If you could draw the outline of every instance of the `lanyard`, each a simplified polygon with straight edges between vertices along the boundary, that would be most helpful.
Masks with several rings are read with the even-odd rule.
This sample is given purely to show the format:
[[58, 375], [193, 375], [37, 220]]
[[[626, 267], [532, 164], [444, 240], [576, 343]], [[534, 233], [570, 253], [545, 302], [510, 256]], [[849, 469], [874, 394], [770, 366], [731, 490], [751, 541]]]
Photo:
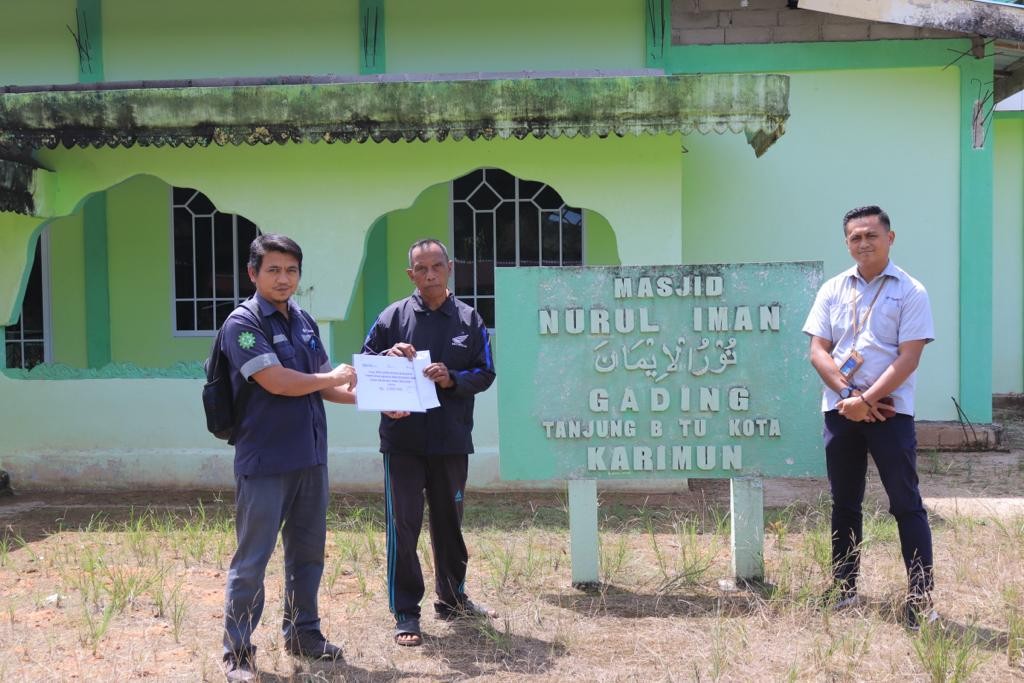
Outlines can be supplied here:
[[854, 335], [853, 339], [854, 345], [858, 339], [862, 325], [866, 326], [868, 319], [881, 292], [888, 280], [888, 276], [882, 275], [881, 281], [863, 317], [858, 316], [857, 311], [857, 301], [860, 297], [851, 297], [851, 304], [854, 328]]

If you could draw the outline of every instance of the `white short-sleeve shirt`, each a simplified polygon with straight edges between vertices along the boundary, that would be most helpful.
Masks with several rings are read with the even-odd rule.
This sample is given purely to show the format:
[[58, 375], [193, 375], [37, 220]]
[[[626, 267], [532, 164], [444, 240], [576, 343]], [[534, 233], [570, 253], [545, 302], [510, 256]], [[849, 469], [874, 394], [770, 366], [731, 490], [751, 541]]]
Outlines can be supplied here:
[[[870, 387], [897, 357], [900, 343], [917, 340], [933, 341], [934, 326], [927, 292], [922, 284], [890, 261], [882, 273], [868, 283], [859, 274], [855, 266], [828, 280], [820, 289], [803, 327], [804, 333], [828, 340], [834, 345], [831, 354], [837, 365], [845, 361], [854, 348], [863, 356], [864, 362], [853, 377], [853, 384], [862, 389]], [[915, 371], [892, 394], [896, 413], [914, 415], [914, 401]], [[834, 410], [840, 395], [825, 386], [822, 402], [822, 411]], [[854, 343], [854, 312], [861, 322], [859, 335]], [[871, 302], [882, 288], [872, 308]]]

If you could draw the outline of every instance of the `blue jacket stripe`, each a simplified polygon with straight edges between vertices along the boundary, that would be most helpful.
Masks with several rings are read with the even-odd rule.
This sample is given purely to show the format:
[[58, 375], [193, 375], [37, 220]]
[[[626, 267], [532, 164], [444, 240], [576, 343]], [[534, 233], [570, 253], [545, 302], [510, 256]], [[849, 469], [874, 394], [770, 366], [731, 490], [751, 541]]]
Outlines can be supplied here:
[[481, 327], [483, 338], [486, 367], [489, 369], [493, 369], [489, 337], [486, 326]]
[[387, 579], [389, 599], [389, 608], [394, 614], [395, 608], [395, 599], [394, 576], [396, 565], [396, 552], [397, 540], [395, 532], [395, 525], [392, 501], [392, 494], [390, 472], [390, 454], [384, 453], [384, 459], [386, 504], [387, 564]]

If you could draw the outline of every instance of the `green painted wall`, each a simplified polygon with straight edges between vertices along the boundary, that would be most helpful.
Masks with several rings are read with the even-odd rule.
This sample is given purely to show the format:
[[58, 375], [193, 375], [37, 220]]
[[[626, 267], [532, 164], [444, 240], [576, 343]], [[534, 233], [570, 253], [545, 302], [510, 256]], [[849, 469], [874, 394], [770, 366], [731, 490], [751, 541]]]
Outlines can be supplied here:
[[[948, 396], [957, 394], [956, 357], [957, 274], [958, 146], [948, 131], [958, 129], [957, 73], [939, 70], [806, 72], [794, 75], [789, 132], [764, 158], [754, 162], [740, 136], [706, 137], [447, 142], [439, 155], [437, 144], [301, 146], [205, 149], [53, 150], [40, 155], [62, 178], [55, 200], [60, 210], [72, 210], [80, 197], [138, 173], [152, 173], [171, 183], [202, 187], [222, 210], [243, 213], [265, 229], [291, 233], [302, 243], [322, 246], [308, 254], [304, 284], [315, 286], [314, 313], [322, 320], [352, 316], [353, 294], [363, 263], [364, 230], [383, 214], [412, 204], [429, 187], [423, 202], [444, 206], [447, 180], [480, 166], [499, 166], [517, 175], [552, 182], [569, 202], [603, 214], [616, 229], [616, 249], [622, 263], [757, 260], [794, 258], [826, 260], [826, 272], [836, 272], [848, 263], [836, 222], [846, 207], [874, 200], [886, 205], [897, 221], [896, 258], [928, 286], [935, 304], [939, 338], [924, 356], [920, 417], [932, 419], [953, 417]], [[388, 240], [389, 263], [402, 263], [407, 243], [422, 232], [412, 213], [398, 221]], [[332, 347], [340, 360], [359, 342], [365, 324], [335, 329]], [[388, 267], [389, 301], [408, 292], [401, 267]], [[871, 90], [887, 106], [870, 109], [849, 94]], [[191, 357], [202, 357], [206, 350], [203, 342]], [[129, 351], [122, 344], [116, 353], [124, 360]], [[927, 150], [927, 155], [906, 154], [903, 150]], [[690, 151], [680, 155], [681, 141]], [[919, 116], [925, 104], [930, 115]]]
[[[138, 176], [119, 184], [107, 193], [109, 237], [110, 299], [112, 361], [162, 369], [180, 360], [204, 359], [209, 349], [210, 337], [175, 336], [172, 330], [169, 225], [170, 215], [168, 186], [153, 176]], [[449, 191], [447, 182], [433, 185], [421, 193], [411, 207], [388, 213], [387, 262], [363, 260], [345, 320], [330, 323], [332, 358], [342, 362], [359, 349], [366, 332], [364, 282], [372, 270], [384, 269], [387, 288], [382, 301], [389, 302], [408, 295], [412, 288], [405, 274], [407, 246], [414, 240], [429, 234], [450, 242]], [[74, 214], [51, 222], [54, 361], [74, 367], [86, 367], [82, 209]], [[597, 212], [587, 211], [587, 261], [596, 264], [618, 263], [614, 235], [609, 222]], [[316, 309], [316, 287], [302, 299]], [[335, 269], [330, 277], [340, 275]]]
[[841, 216], [852, 207], [876, 202], [890, 212], [897, 236], [892, 259], [925, 284], [931, 296], [937, 339], [925, 352], [918, 378], [918, 416], [927, 419], [952, 419], [955, 411], [949, 397], [958, 395], [957, 357], [959, 346], [958, 314], [959, 230], [959, 91], [957, 71], [936, 69], [808, 72], [792, 74], [790, 107], [792, 114], [785, 137], [756, 163], [749, 163], [740, 137], [690, 136], [684, 141], [689, 152], [683, 155], [683, 250], [685, 262], [824, 260], [826, 277], [852, 265], [842, 239]]
[[375, 321], [378, 311], [382, 310], [389, 302], [388, 296], [387, 225], [387, 216], [381, 216], [373, 225], [367, 235], [361, 279], [359, 285], [362, 289], [361, 297], [363, 320], [362, 329], [368, 330]]
[[414, 289], [405, 271], [408, 267], [408, 248], [411, 243], [419, 239], [430, 237], [439, 239], [451, 250], [451, 232], [449, 202], [450, 198], [449, 184], [446, 182], [433, 185], [422, 192], [411, 207], [388, 214], [387, 233], [388, 302], [408, 296]]
[[[964, 413], [975, 422], [987, 423], [992, 421], [993, 305], [993, 235], [994, 217], [992, 119], [992, 109], [987, 92], [979, 92], [978, 84], [991, 83], [994, 77], [994, 59], [992, 55], [992, 43], [986, 43], [986, 58], [961, 60], [958, 65], [960, 97], [960, 136], [959, 269], [959, 328], [960, 336], [959, 361], [960, 380], [958, 398]], [[976, 134], [975, 125], [984, 128]]]
[[994, 125], [994, 243], [998, 246], [993, 253], [993, 391], [997, 393], [1024, 392], [1024, 200], [1021, 193], [1024, 188], [1024, 118], [999, 118], [998, 113]]
[[[335, 356], [340, 360], [347, 359], [345, 352], [355, 352], [361, 345], [368, 325], [359, 326], [359, 319], [370, 320], [388, 303], [409, 295], [413, 287], [406, 274], [408, 246], [417, 239], [432, 237], [442, 240], [450, 248], [451, 241], [450, 186], [448, 181], [431, 186], [422, 192], [411, 206], [387, 214], [386, 223], [374, 226], [374, 232], [382, 229], [385, 246], [385, 261], [375, 261], [366, 256], [347, 320], [333, 323]], [[609, 222], [596, 211], [585, 210], [585, 254], [589, 265], [610, 265], [618, 263], [615, 235]], [[376, 269], [384, 269], [386, 294], [373, 312], [363, 307], [371, 299], [364, 294], [368, 281], [377, 281]], [[368, 243], [376, 237], [369, 236]]]
[[51, 332], [53, 361], [81, 369], [87, 366], [85, 305], [84, 238], [81, 211], [66, 217], [57, 219], [49, 223]]
[[387, 19], [386, 0], [359, 0], [359, 11], [358, 22], [360, 53], [360, 74], [377, 74], [386, 72], [386, 31]]
[[[450, 211], [450, 186], [447, 182], [432, 186], [422, 193], [411, 207], [388, 214], [388, 302], [408, 295], [412, 290], [412, 286], [405, 272], [408, 246], [415, 240], [426, 237], [436, 237], [449, 246], [452, 242]], [[585, 253], [588, 265], [611, 265], [619, 263], [615, 234], [609, 222], [598, 212], [585, 209]]]
[[107, 80], [197, 78], [221, 76], [262, 76], [359, 73], [357, 20], [358, 0], [312, 0], [285, 5], [267, 0], [256, 2], [245, 0], [182, 0], [172, 3], [139, 2], [135, 0], [103, 0], [105, 76]]
[[41, 219], [7, 212], [0, 212], [0, 256], [3, 260], [3, 265], [0, 269], [0, 323], [7, 325], [17, 322], [21, 314], [21, 304], [25, 288], [31, 269], [31, 259], [34, 253], [38, 233], [42, 230], [44, 223]]
[[[330, 328], [332, 357], [342, 361], [359, 348], [366, 331], [362, 270], [386, 269], [386, 303], [412, 291], [404, 272], [408, 243], [429, 233], [450, 241], [448, 180], [482, 165], [496, 165], [524, 177], [552, 183], [570, 203], [598, 209], [587, 212], [587, 257], [591, 263], [618, 263], [620, 244], [601, 208], [625, 227], [621, 235], [631, 259], [664, 258], [666, 245], [678, 244], [679, 198], [671, 189], [679, 184], [678, 137], [651, 138], [503, 141], [447, 144], [452, 152], [439, 158], [428, 145], [241, 148], [183, 151], [132, 149], [90, 160], [62, 149], [41, 154], [62, 171], [57, 200], [63, 210], [76, 210], [78, 193], [111, 188], [107, 195], [112, 361], [163, 368], [178, 360], [200, 360], [208, 353], [210, 338], [174, 336], [170, 316], [169, 187], [158, 175], [180, 185], [199, 187], [209, 194], [219, 209], [244, 214], [266, 231], [277, 230], [295, 236], [307, 249], [303, 288], [311, 288], [301, 300], [322, 320], [336, 319]], [[364, 259], [362, 231], [382, 214], [387, 214], [386, 263]], [[379, 184], [371, 189], [368, 182], [337, 201], [322, 202], [365, 176], [370, 154], [374, 156]], [[63, 306], [75, 311], [64, 346], [79, 343], [77, 298]], [[621, 189], [642, 176], [648, 180], [631, 194], [635, 203], [631, 211]], [[58, 288], [79, 287], [75, 268], [58, 276]], [[55, 360], [79, 367], [80, 359], [70, 351]], [[262, 171], [252, 174], [257, 167], [274, 168], [280, 176]], [[398, 151], [385, 165], [380, 154]], [[256, 207], [265, 197], [267, 214]], [[351, 295], [334, 295], [352, 286]], [[295, 201], [305, 195], [302, 212]], [[66, 260], [76, 259], [78, 251], [70, 251]]]
[[[366, 274], [361, 272], [353, 292], [353, 296], [346, 320], [325, 323], [330, 326], [331, 336], [331, 359], [336, 364], [340, 362], [351, 363], [351, 356], [361, 350], [366, 335], [364, 298]], [[380, 263], [374, 266], [364, 263], [364, 267], [384, 267]]]
[[[569, 203], [586, 208], [588, 264], [823, 259], [830, 274], [848, 266], [838, 218], [851, 205], [879, 201], [893, 214], [898, 236], [894, 257], [930, 288], [939, 339], [926, 352], [920, 378], [919, 417], [930, 419], [953, 417], [949, 396], [958, 394], [959, 339], [960, 90], [957, 69], [939, 70], [962, 41], [894, 41], [870, 45], [671, 47], [665, 61], [670, 71], [777, 70], [832, 66], [839, 71], [794, 74], [788, 134], [756, 162], [740, 135], [585, 139], [182, 149], [86, 149], [42, 151], [39, 160], [57, 172], [50, 200], [59, 215], [72, 214], [90, 192], [109, 191], [111, 320], [114, 361], [163, 366], [171, 359], [204, 358], [210, 337], [175, 338], [171, 328], [168, 184], [200, 187], [221, 210], [244, 214], [264, 229], [290, 233], [307, 249], [303, 303], [329, 325], [334, 360], [346, 360], [365, 334], [364, 281], [383, 276], [388, 302], [411, 291], [404, 272], [407, 243], [435, 229], [448, 239], [447, 181], [477, 167], [490, 166], [553, 184]], [[43, 480], [73, 473], [72, 483], [139, 481], [231, 482], [229, 450], [203, 432], [194, 380], [15, 381], [0, 375], [0, 403], [15, 407], [0, 414], [0, 462]], [[276, 2], [183, 2], [165, 6], [128, 0], [103, 0], [104, 66], [108, 80], [359, 72], [357, 0], [316, 0], [282, 11]], [[387, 0], [387, 67], [389, 72], [642, 68], [644, 64], [643, 2], [603, 3], [599, 13], [585, 0], [551, 3]], [[10, 0], [0, 4], [0, 83], [77, 81], [77, 53], [64, 25], [74, 21], [74, 2]], [[57, 360], [76, 365], [84, 358], [79, 216], [55, 221], [55, 290], [62, 312], [54, 332]], [[347, 407], [329, 407], [335, 482], [376, 481], [376, 421]], [[0, 214], [0, 311], [9, 318], [19, 303], [26, 257], [40, 220]], [[1010, 131], [1019, 141], [998, 152], [997, 241], [1021, 236], [1020, 180], [1024, 133]], [[493, 388], [478, 401], [476, 437], [480, 454], [473, 477], [496, 479], [497, 391]], [[386, 214], [385, 259], [365, 259], [366, 230]], [[43, 403], [66, 418], [56, 430], [31, 429]], [[1021, 342], [994, 349], [997, 378], [1010, 354], [1019, 365]], [[81, 449], [83, 443], [124, 452], [123, 460]], [[994, 282], [1022, 269], [997, 259]], [[928, 68], [850, 71], [895, 64]], [[1023, 308], [996, 299], [995, 311]]]
[[[958, 228], [957, 280], [958, 340], [955, 361], [959, 374], [956, 394], [966, 414], [975, 422], [991, 422], [991, 410], [993, 347], [992, 263], [993, 245], [993, 165], [991, 137], [988, 133], [976, 148], [972, 120], [975, 107], [990, 108], [983, 85], [992, 83], [994, 64], [991, 44], [986, 47], [987, 56], [983, 59], [961, 58], [950, 61], [950, 54], [968, 56], [970, 43], [963, 39], [948, 40], [893, 40], [864, 43], [801, 43], [774, 45], [691, 45], [670, 47], [666, 55], [666, 69], [673, 73], [724, 72], [784, 72], [817, 70], [890, 69], [896, 66], [944, 69], [958, 74], [959, 125], [955, 132], [959, 139]], [[931, 150], [921, 147], [916, 153], [924, 158]], [[922, 109], [916, 115], [931, 114], [930, 110]], [[988, 127], [991, 121], [989, 112], [984, 125]]]
[[211, 337], [174, 337], [171, 310], [170, 197], [167, 184], [154, 177], [143, 176], [121, 183], [108, 191], [108, 238], [112, 361], [117, 362], [130, 362], [143, 367], [166, 367], [175, 361], [199, 359], [207, 356], [212, 341]]
[[[80, 46], [78, 51], [79, 65], [78, 79], [80, 83], [95, 83], [102, 82], [105, 78], [103, 65], [104, 53], [102, 10], [103, 0], [77, 0], [76, 15], [76, 30], [78, 34]], [[86, 221], [86, 251], [89, 252], [89, 219], [87, 214]]]
[[[172, 4], [118, 0], [102, 0], [103, 63], [105, 80], [117, 80], [360, 73], [358, 0], [315, 0], [289, 5], [286, 9], [273, 2], [183, 0]], [[511, 3], [458, 0], [389, 0], [386, 4], [387, 71], [395, 73], [585, 69], [635, 69], [645, 67], [642, 1], [608, 3], [597, 13], [589, 0], [567, 0], [556, 3], [533, 0]], [[75, 26], [75, 0], [6, 0], [0, 4], [0, 84], [71, 83], [78, 81], [78, 51], [65, 25]]]
[[616, 248], [615, 234], [611, 225], [605, 217], [599, 213], [588, 209], [584, 207], [585, 245], [585, 261], [587, 265], [620, 265], [620, 260]]
[[[306, 253], [303, 284], [315, 288], [311, 311], [322, 321], [346, 318], [363, 257], [367, 229], [383, 214], [411, 205], [424, 190], [481, 166], [498, 166], [516, 175], [554, 184], [568, 203], [600, 212], [616, 230], [617, 251], [623, 263], [677, 262], [681, 253], [680, 138], [676, 136], [645, 136], [641, 137], [469, 141], [421, 144], [302, 145], [212, 148], [55, 149], [39, 152], [40, 160], [56, 170], [60, 181], [53, 202], [57, 216], [74, 211], [82, 197], [141, 174], [157, 176], [169, 184], [201, 188], [221, 211], [241, 213], [267, 231], [290, 233], [303, 245], [319, 245]], [[11, 291], [0, 287], [0, 306], [10, 299]]]
[[76, 27], [75, 0], [4, 0], [0, 5], [0, 85], [18, 85], [60, 83], [73, 83], [78, 81], [78, 53], [74, 40], [65, 26]]
[[516, 3], [472, 0], [387, 0], [387, 68], [389, 72], [402, 73], [576, 69], [636, 69], [644, 67], [644, 4], [639, 1], [601, 3], [600, 11], [594, 11], [595, 3], [590, 0], [522, 0]]
[[[174, 334], [171, 313], [170, 219], [169, 186], [154, 177], [139, 175], [108, 191], [109, 256], [111, 287], [111, 329], [113, 361], [146, 367], [165, 368], [179, 361], [202, 360], [208, 353], [213, 336], [178, 336]], [[53, 338], [54, 361], [74, 367], [86, 367], [82, 216], [81, 211], [50, 223]], [[355, 291], [349, 320], [333, 323], [330, 329], [333, 357], [345, 361], [361, 343], [365, 332], [362, 323], [362, 285], [360, 280]], [[302, 296], [304, 302], [315, 297], [315, 291]]]
[[112, 360], [110, 289], [109, 238], [107, 215], [107, 196], [104, 191], [88, 197], [81, 207], [84, 239], [85, 307], [87, 364], [91, 368], [101, 368], [110, 364]]

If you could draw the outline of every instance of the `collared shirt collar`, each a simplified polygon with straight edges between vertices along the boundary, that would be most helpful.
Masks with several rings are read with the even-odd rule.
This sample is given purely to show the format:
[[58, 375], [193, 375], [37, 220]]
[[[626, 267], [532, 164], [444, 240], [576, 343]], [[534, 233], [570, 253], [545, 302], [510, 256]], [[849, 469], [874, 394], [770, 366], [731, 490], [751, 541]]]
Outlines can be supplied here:
[[[264, 317], [268, 317], [277, 312], [279, 312], [275, 305], [264, 298], [257, 292], [254, 296]], [[293, 298], [289, 298], [287, 303], [289, 311], [289, 319], [293, 318], [297, 311], [298, 307]]]
[[[418, 290], [414, 290], [411, 296], [415, 312], [419, 313], [431, 310], [425, 303]], [[449, 291], [447, 298], [437, 310], [443, 313], [447, 316], [453, 315], [455, 311], [454, 295]]]
[[[880, 275], [889, 276], [898, 279], [902, 279], [902, 273], [898, 267], [897, 268], [891, 259], [890, 259]], [[852, 277], [864, 282], [863, 278], [859, 274], [857, 265], [856, 264], [842, 274], [848, 279]]]

